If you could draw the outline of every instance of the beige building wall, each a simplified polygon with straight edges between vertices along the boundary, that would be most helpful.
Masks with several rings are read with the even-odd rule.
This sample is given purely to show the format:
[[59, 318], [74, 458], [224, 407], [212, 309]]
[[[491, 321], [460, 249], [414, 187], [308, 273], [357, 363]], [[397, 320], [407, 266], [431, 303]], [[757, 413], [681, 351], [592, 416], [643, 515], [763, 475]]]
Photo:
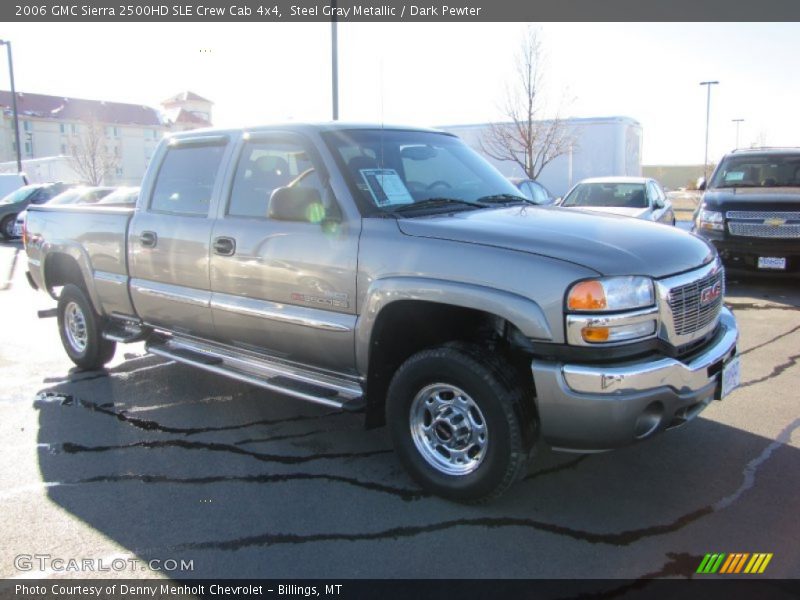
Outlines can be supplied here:
[[[167, 132], [167, 127], [142, 127], [127, 125], [104, 125], [106, 142], [109, 152], [118, 154], [119, 167], [106, 177], [105, 185], [138, 185], [160, 140]], [[23, 164], [26, 160], [47, 157], [62, 157], [64, 165], [69, 166], [70, 149], [76, 138], [84, 132], [85, 125], [78, 122], [62, 122], [46, 119], [25, 116], [20, 119], [20, 140]], [[4, 163], [0, 170], [8, 172], [10, 166], [16, 172], [16, 157], [14, 139], [13, 118], [4, 115], [0, 129], [0, 163]], [[71, 169], [60, 168], [59, 172], [63, 175], [70, 175], [69, 181], [80, 182], [80, 176]]]
[[[185, 92], [164, 102], [161, 112], [137, 105], [134, 109], [143, 109], [160, 120], [162, 124], [141, 125], [121, 123], [98, 123], [103, 127], [105, 143], [110, 154], [117, 156], [118, 166], [103, 182], [107, 185], [139, 185], [160, 140], [169, 132], [196, 128], [210, 125], [212, 103], [190, 92]], [[81, 176], [71, 168], [71, 150], [77, 139], [85, 133], [86, 123], [79, 120], [69, 120], [42, 113], [25, 112], [20, 108], [19, 121], [21, 154], [24, 172], [26, 161], [29, 167], [31, 181], [50, 180], [56, 173], [61, 181], [80, 182]], [[7, 106], [0, 113], [0, 172], [17, 172], [13, 114]], [[71, 102], [91, 102], [110, 109], [115, 106], [124, 108], [133, 106], [110, 103], [63, 98], [64, 106]], [[44, 96], [49, 99], [62, 100], [51, 96]], [[96, 114], [104, 114], [101, 109]]]

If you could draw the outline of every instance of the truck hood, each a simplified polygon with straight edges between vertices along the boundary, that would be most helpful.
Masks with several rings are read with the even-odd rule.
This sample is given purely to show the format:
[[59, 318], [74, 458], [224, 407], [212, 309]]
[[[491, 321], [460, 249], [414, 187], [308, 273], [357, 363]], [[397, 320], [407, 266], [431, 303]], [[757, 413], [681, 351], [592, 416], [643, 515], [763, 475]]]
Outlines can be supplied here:
[[777, 187], [773, 188], [719, 188], [706, 191], [702, 200], [709, 210], [744, 210], [767, 211], [777, 211], [800, 210], [800, 187]]
[[526, 206], [479, 210], [398, 220], [398, 226], [403, 233], [410, 236], [432, 238], [501, 248], [545, 256], [574, 263], [592, 269], [602, 275], [646, 275], [659, 278], [696, 268], [712, 260], [715, 252], [708, 243], [698, 237], [673, 227], [619, 216], [564, 210], [559, 208]]
[[637, 218], [642, 218], [650, 210], [646, 208], [608, 207], [561, 207], [567, 210], [577, 210], [588, 211], [593, 213], [612, 214]]

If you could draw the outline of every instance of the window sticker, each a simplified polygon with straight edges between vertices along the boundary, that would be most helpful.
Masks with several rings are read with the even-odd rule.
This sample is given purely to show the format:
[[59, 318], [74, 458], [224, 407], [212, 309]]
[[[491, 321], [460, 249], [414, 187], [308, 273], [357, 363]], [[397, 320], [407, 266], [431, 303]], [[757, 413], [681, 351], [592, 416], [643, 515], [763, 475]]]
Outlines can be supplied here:
[[395, 205], [412, 204], [414, 201], [408, 190], [400, 177], [396, 171], [392, 169], [361, 169], [360, 173], [366, 184], [373, 198], [373, 200], [378, 207], [383, 207]]
[[733, 171], [725, 174], [725, 182], [736, 182], [743, 181], [744, 177], [744, 171]]

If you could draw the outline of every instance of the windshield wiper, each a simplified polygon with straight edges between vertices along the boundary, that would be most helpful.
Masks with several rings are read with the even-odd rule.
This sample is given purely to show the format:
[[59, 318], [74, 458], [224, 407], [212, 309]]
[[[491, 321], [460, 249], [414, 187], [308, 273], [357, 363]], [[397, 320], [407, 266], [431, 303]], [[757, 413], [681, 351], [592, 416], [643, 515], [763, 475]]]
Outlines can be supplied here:
[[400, 205], [392, 210], [393, 213], [409, 212], [422, 209], [453, 206], [475, 208], [480, 208], [483, 206], [478, 203], [454, 198], [442, 197], [435, 197], [419, 201], [412, 204], [406, 204]]
[[500, 194], [496, 194], [484, 196], [477, 199], [476, 202], [487, 204], [506, 204], [523, 202], [529, 204], [537, 204], [529, 199], [522, 196], [518, 196], [513, 194], [502, 193]]

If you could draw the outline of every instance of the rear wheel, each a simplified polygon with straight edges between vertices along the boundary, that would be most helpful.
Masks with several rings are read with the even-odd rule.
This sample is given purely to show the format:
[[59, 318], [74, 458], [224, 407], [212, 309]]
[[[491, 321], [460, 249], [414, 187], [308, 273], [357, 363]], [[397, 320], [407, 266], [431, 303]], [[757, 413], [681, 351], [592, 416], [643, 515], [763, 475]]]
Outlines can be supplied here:
[[101, 367], [113, 358], [116, 347], [115, 342], [102, 338], [102, 331], [103, 319], [95, 311], [85, 293], [79, 286], [69, 284], [64, 286], [60, 295], [58, 305], [58, 321], [59, 331], [63, 346], [67, 354], [76, 365], [84, 369], [96, 369]]
[[535, 436], [533, 418], [525, 408], [525, 387], [512, 367], [495, 356], [475, 346], [449, 345], [418, 352], [401, 365], [390, 383], [387, 399], [387, 422], [398, 456], [412, 477], [426, 489], [450, 499], [465, 502], [481, 502], [497, 497], [523, 473]]

